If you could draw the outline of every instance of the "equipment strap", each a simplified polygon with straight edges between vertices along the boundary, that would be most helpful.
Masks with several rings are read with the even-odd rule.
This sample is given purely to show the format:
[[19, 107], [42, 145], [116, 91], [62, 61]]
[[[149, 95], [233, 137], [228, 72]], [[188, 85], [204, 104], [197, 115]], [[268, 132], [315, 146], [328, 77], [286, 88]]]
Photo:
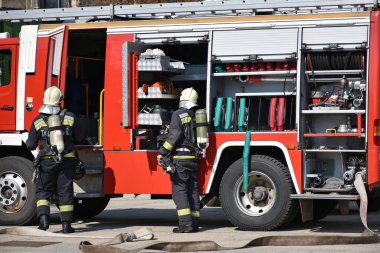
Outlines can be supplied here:
[[202, 127], [203, 126], [207, 127], [210, 125], [206, 122], [202, 122], [204, 123], [195, 123], [195, 127]]
[[65, 127], [61, 125], [62, 126], [49, 127], [49, 131], [52, 132], [50, 131], [60, 130], [64, 130], [65, 128]]

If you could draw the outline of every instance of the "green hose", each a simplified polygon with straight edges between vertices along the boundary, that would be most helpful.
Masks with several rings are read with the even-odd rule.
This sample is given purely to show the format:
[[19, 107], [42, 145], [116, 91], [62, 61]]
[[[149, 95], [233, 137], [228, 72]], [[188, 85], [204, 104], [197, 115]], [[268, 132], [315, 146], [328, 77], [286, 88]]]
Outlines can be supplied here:
[[221, 122], [223, 102], [223, 97], [218, 97], [217, 99], [217, 103], [215, 109], [214, 125], [215, 131], [222, 131], [222, 124]]
[[248, 180], [249, 162], [249, 153], [250, 149], [251, 133], [252, 132], [248, 131], [246, 133], [245, 143], [243, 153], [243, 189], [246, 190], [248, 189]]
[[242, 132], [245, 130], [245, 124], [249, 125], [248, 124], [248, 122], [245, 122], [246, 115], [245, 117], [246, 112], [246, 108], [245, 106], [246, 102], [246, 98], [240, 98], [240, 103], [238, 117], [238, 130]]

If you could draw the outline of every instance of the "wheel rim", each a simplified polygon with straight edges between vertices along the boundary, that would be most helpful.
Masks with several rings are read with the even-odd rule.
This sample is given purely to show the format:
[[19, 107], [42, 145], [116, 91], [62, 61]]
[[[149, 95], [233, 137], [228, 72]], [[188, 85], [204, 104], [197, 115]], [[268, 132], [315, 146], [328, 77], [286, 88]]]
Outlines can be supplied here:
[[26, 203], [27, 197], [27, 185], [25, 181], [19, 174], [12, 172], [5, 172], [0, 175], [0, 211], [6, 213], [15, 213], [22, 209]]
[[261, 216], [265, 214], [270, 211], [274, 204], [276, 199], [276, 189], [274, 184], [272, 180], [265, 174], [261, 172], [255, 171], [251, 171], [248, 176], [248, 186], [247, 190], [243, 190], [243, 177], [240, 177], [235, 184], [234, 189], [234, 198], [235, 202], [240, 210], [247, 215], [252, 216]]

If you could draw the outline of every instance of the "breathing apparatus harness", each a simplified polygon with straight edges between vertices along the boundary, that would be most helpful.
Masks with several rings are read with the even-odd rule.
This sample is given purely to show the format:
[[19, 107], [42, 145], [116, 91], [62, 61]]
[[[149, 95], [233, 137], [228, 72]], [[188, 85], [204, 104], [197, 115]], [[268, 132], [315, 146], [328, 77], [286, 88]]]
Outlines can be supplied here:
[[[67, 110], [63, 109], [58, 115], [42, 116], [42, 118], [47, 126], [47, 127], [42, 128], [42, 137], [46, 142], [47, 146], [44, 151], [40, 152], [42, 156], [51, 156], [57, 164], [62, 162], [62, 155], [64, 152], [64, 143], [63, 136], [71, 136], [71, 129], [67, 126], [63, 124]], [[58, 116], [59, 116], [59, 122], [55, 122], [52, 124], [52, 118]], [[57, 138], [54, 138], [53, 134], [57, 136]]]
[[[48, 157], [53, 159], [56, 164], [62, 163], [62, 157], [66, 154], [64, 149], [65, 145], [64, 140], [64, 136], [71, 136], [72, 132], [69, 126], [64, 124], [65, 117], [67, 110], [63, 109], [58, 115], [40, 115], [45, 124], [41, 129], [41, 138], [44, 142], [44, 147], [40, 151], [36, 157], [33, 162], [35, 170], [34, 171], [32, 181], [35, 183], [38, 177], [41, 166], [41, 161], [44, 157]], [[85, 175], [85, 170], [83, 162], [79, 159], [76, 153], [75, 154], [76, 163], [75, 168], [75, 174], [74, 179], [78, 180]]]

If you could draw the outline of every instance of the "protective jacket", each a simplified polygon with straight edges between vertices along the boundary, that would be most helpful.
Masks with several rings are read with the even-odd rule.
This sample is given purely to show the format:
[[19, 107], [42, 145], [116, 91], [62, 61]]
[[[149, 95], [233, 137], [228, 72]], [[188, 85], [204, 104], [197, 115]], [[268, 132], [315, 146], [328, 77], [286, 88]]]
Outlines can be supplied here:
[[159, 153], [164, 156], [173, 155], [173, 158], [181, 159], [181, 157], [190, 158], [189, 156], [193, 156], [194, 159], [196, 154], [196, 150], [195, 121], [195, 114], [193, 110], [184, 108], [180, 108], [174, 112], [172, 116], [168, 135], [166, 140], [162, 147], [160, 148]]
[[[33, 122], [31, 127], [26, 145], [29, 150], [33, 150], [37, 148], [38, 144], [40, 145], [40, 152], [44, 155], [49, 155], [50, 153], [49, 129], [47, 124], [47, 120], [50, 115], [40, 114]], [[63, 134], [64, 142], [64, 150], [63, 155], [65, 155], [72, 152], [75, 148], [74, 142], [79, 142], [81, 139], [78, 129], [77, 124], [73, 124], [77, 121], [75, 114], [70, 112], [66, 112], [62, 117]]]

